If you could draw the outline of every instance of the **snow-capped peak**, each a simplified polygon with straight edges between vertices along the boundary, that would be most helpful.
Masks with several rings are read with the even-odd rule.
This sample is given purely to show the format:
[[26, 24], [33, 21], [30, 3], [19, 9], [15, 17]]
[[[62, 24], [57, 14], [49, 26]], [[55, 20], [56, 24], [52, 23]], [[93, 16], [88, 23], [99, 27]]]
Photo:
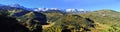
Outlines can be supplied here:
[[64, 11], [69, 12], [76, 12], [78, 10], [74, 9], [67, 9]]
[[7, 6], [14, 7], [22, 7], [18, 4], [10, 4]]
[[85, 11], [85, 9], [76, 9], [79, 11]]

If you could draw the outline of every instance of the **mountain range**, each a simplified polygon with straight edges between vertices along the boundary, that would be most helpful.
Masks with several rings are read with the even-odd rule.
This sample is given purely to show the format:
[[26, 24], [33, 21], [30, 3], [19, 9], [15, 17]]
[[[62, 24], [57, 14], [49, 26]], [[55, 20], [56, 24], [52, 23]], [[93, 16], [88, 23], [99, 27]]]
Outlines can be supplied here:
[[113, 10], [108, 9], [104, 9], [95, 11], [89, 11], [82, 9], [66, 9], [50, 8], [27, 8], [18, 4], [6, 5], [4, 5], [0, 4], [0, 15], [3, 15], [16, 18], [16, 19], [21, 25], [25, 25], [25, 27], [29, 29], [31, 31], [36, 29], [38, 27], [36, 26], [43, 25], [42, 28], [43, 26], [42, 30], [43, 28], [43, 32], [59, 32], [64, 31], [68, 30], [66, 31], [81, 32], [120, 32], [120, 23], [119, 25], [120, 21], [120, 12], [117, 12]]
[[18, 4], [14, 4], [4, 5], [0, 4], [0, 8], [9, 9], [13, 8], [16, 9], [24, 9], [28, 11], [33, 11], [40, 12], [53, 11], [58, 11], [66, 13], [85, 13], [90, 12], [90, 11], [83, 9], [65, 9], [53, 8], [27, 8]]

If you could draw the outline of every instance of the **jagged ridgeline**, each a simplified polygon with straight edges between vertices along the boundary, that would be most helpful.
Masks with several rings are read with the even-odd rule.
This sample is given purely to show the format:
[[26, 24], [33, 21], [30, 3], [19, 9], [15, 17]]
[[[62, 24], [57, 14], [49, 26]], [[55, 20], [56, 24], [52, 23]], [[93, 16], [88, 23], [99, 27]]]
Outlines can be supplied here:
[[[24, 8], [23, 10], [23, 8], [15, 7], [4, 6], [0, 6], [0, 19], [3, 19], [4, 17], [4, 20], [0, 20], [0, 25], [4, 24], [6, 27], [6, 25], [9, 26], [9, 25], [12, 27], [14, 26], [15, 28], [18, 27], [17, 24], [20, 25], [22, 25], [24, 29], [28, 28], [28, 30], [34, 32], [39, 31], [43, 29], [43, 32], [119, 32], [120, 30], [120, 23], [119, 25], [120, 21], [120, 15], [119, 15], [120, 13], [113, 10], [100, 10], [87, 13], [82, 13], [84, 14], [80, 13], [74, 14], [62, 12], [58, 10], [53, 10], [41, 12], [37, 12], [36, 10], [36, 12], [31, 10], [28, 10]], [[12, 19], [13, 21], [15, 20], [16, 25], [15, 25], [11, 26], [13, 24], [9, 24], [7, 22], [11, 23], [13, 22], [9, 19]], [[12, 22], [10, 22], [6, 20], [10, 20]], [[0, 26], [2, 27], [6, 28], [4, 26]], [[48, 25], [43, 25], [46, 24]], [[22, 31], [24, 31], [23, 29]]]
[[[82, 32], [82, 31], [84, 32], [84, 31], [91, 31], [92, 28], [95, 28], [95, 24], [94, 21], [90, 21], [90, 20], [88, 20], [89, 18], [84, 18], [78, 15], [68, 15], [60, 12], [42, 12], [43, 14], [39, 13], [39, 12], [30, 12], [30, 11], [27, 11], [22, 9], [11, 9], [11, 10], [5, 10], [5, 9], [1, 9], [1, 10], [5, 10], [8, 13], [8, 16], [14, 17], [17, 18], [17, 20], [19, 21], [19, 23], [24, 24], [25, 23], [25, 26], [27, 24], [27, 28], [29, 28], [29, 30], [34, 30], [36, 27], [34, 27], [35, 25], [39, 25], [36, 23], [37, 21], [44, 21], [40, 23], [46, 23], [46, 17], [47, 17], [47, 19], [49, 22], [55, 22], [55, 24], [53, 26], [50, 27], [45, 29], [43, 29], [43, 32], [48, 31], [48, 32], [51, 31], [51, 32], [61, 32], [61, 31], [64, 32], [64, 31], [74, 31], [75, 32], [75, 31], [81, 31]], [[41, 19], [37, 19], [37, 18], [41, 18]], [[32, 22], [32, 21], [36, 21], [36, 22]], [[44, 15], [44, 14], [46, 14]], [[45, 15], [47, 15], [45, 16]]]

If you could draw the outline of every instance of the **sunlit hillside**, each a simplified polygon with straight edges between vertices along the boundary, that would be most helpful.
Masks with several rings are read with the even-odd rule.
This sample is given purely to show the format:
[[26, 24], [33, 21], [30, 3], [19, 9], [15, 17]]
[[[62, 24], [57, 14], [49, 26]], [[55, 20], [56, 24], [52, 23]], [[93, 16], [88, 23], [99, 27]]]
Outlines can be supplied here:
[[[107, 29], [109, 32], [119, 32], [120, 31], [120, 24], [119, 23], [120, 22], [120, 15], [119, 14], [120, 14], [120, 12], [117, 12], [113, 10], [108, 10], [106, 9], [106, 10], [98, 10], [99, 11], [91, 12], [91, 13], [87, 13], [87, 14], [80, 14], [81, 16], [83, 16], [83, 17], [88, 17], [93, 20], [101, 24], [106, 25], [105, 27], [107, 26], [109, 26], [107, 27], [108, 29]], [[109, 27], [109, 28], [108, 27]]]
[[[42, 11], [39, 7], [39, 11], [37, 10], [32, 9], [34, 10], [31, 9], [33, 8], [29, 9], [31, 8], [20, 7], [22, 6], [18, 7], [13, 7], [5, 5], [1, 6], [0, 7], [0, 28], [2, 28], [0, 31], [4, 32], [6, 31], [2, 31], [2, 29], [4, 30], [8, 30], [14, 32], [22, 31], [25, 32], [23, 31], [28, 32], [120, 32], [120, 12], [114, 11], [115, 10], [106, 9], [94, 11], [79, 11], [75, 9], [70, 10], [68, 9], [70, 11], [55, 9], [53, 9], [49, 8], [51, 9], [44, 8]], [[11, 27], [6, 27], [9, 26]], [[17, 28], [18, 26], [18, 30]], [[44, 10], [45, 9], [47, 10]]]

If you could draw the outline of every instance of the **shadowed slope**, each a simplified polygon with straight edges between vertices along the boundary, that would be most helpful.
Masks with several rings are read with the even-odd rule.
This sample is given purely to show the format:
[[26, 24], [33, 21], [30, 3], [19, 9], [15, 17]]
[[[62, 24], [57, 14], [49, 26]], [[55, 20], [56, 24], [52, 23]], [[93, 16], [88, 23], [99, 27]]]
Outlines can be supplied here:
[[9, 17], [7, 17], [0, 15], [0, 32], [29, 32], [29, 30], [24, 26], [18, 23], [18, 22], [15, 18]]

